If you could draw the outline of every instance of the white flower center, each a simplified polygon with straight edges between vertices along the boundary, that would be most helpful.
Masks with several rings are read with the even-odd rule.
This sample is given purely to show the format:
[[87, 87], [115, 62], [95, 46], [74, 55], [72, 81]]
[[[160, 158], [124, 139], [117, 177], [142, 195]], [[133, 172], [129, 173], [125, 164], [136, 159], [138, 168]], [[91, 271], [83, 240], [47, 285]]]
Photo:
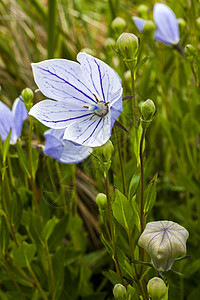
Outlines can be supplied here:
[[100, 102], [94, 93], [95, 101], [96, 99], [96, 104], [89, 105], [87, 106], [83, 106], [83, 107], [88, 109], [89, 111], [93, 112], [93, 114], [91, 118], [90, 117], [90, 121], [95, 115], [103, 118], [104, 120], [105, 118], [105, 117], [109, 111], [109, 102], [105, 102], [101, 100]]

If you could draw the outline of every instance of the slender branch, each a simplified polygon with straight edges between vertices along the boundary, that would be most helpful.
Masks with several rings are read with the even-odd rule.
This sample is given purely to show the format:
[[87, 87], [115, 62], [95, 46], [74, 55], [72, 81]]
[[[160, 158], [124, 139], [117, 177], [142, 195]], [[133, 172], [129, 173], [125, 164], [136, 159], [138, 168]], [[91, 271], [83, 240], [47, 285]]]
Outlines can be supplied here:
[[144, 205], [144, 173], [143, 156], [143, 144], [145, 137], [146, 130], [144, 129], [143, 128], [140, 144], [140, 157], [141, 173], [141, 179], [140, 183], [141, 187], [141, 199], [140, 214], [141, 230], [141, 234], [144, 230], [145, 224]]
[[137, 119], [137, 104], [135, 94], [135, 81], [134, 70], [131, 71], [132, 85], [132, 107], [134, 122], [134, 126], [136, 129]]

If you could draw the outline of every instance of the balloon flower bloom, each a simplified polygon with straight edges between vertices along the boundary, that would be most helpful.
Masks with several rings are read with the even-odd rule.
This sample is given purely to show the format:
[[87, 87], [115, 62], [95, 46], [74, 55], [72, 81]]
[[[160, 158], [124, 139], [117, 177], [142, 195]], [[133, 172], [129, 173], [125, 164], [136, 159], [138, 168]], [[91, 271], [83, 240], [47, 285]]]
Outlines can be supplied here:
[[156, 269], [160, 271], [168, 271], [174, 263], [175, 259], [181, 256], [186, 254], [186, 241], [189, 236], [188, 231], [183, 227], [178, 224], [171, 221], [158, 221], [156, 222], [151, 222], [147, 223], [146, 227], [139, 239], [138, 244], [140, 246], [146, 250], [150, 256], [153, 264]]
[[84, 146], [95, 147], [101, 146], [109, 140], [114, 123], [122, 111], [122, 86], [119, 77], [115, 71], [102, 61], [93, 57], [85, 53], [78, 53], [77, 58], [79, 63], [63, 59], [54, 59], [32, 64], [33, 72], [35, 81], [39, 89], [45, 96], [55, 100], [43, 100], [32, 107], [29, 113], [45, 125], [53, 129], [65, 129], [63, 138]]
[[[178, 23], [177, 19], [174, 13], [169, 7], [165, 5], [160, 3], [156, 3], [154, 6], [153, 13], [153, 18], [156, 25], [156, 29], [154, 35], [154, 39], [155, 39], [164, 43], [171, 46], [176, 45], [178, 44], [180, 39]], [[144, 23], [145, 25], [146, 20], [143, 19], [138, 17], [133, 17], [133, 20], [139, 31], [143, 32]]]
[[23, 101], [21, 101], [19, 97], [14, 101], [13, 105], [12, 110], [5, 104], [4, 103], [0, 101], [0, 136], [3, 142], [5, 141], [11, 129], [11, 131], [10, 144], [14, 144], [16, 143], [18, 138], [20, 137], [23, 123], [27, 118], [28, 117], [28, 113]]

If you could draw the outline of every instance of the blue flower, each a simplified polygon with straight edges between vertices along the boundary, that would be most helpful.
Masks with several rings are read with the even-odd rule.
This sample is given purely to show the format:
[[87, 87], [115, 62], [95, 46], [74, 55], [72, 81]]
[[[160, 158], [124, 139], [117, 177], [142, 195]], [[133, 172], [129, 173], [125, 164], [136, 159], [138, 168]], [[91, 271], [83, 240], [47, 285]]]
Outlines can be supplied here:
[[77, 57], [78, 63], [72, 61], [61, 59], [57, 59], [47, 60], [36, 64], [32, 64], [34, 77], [36, 83], [41, 91], [45, 96], [55, 100], [45, 100], [40, 102], [33, 106], [29, 113], [45, 125], [53, 129], [65, 129], [63, 138], [85, 146], [95, 147], [103, 145], [109, 140], [114, 122], [122, 111], [122, 89], [121, 82], [115, 71], [99, 59], [85, 53], [79, 53]]
[[[177, 19], [175, 15], [171, 9], [167, 6], [163, 4], [157, 2], [154, 6], [153, 12], [153, 16], [155, 24], [156, 24], [157, 28], [154, 34], [154, 38], [157, 40], [162, 42], [168, 45], [176, 45], [178, 44], [180, 39], [178, 23]], [[133, 19], [139, 31], [143, 32], [144, 23], [145, 25], [145, 20], [138, 17], [133, 17]]]
[[3, 142], [4, 142], [8, 135], [11, 129], [11, 133], [10, 144], [15, 144], [21, 133], [22, 127], [24, 120], [26, 120], [28, 116], [28, 113], [26, 108], [24, 104], [20, 99], [21, 98], [17, 98], [14, 102], [13, 105], [12, 110], [6, 105], [2, 102], [0, 100], [0, 136]]
[[91, 147], [83, 146], [67, 140], [63, 140], [63, 137], [65, 129], [48, 129], [44, 134], [46, 142], [45, 144], [44, 151], [45, 154], [52, 157], [61, 163], [72, 164], [78, 163], [87, 158], [88, 155], [93, 151]]

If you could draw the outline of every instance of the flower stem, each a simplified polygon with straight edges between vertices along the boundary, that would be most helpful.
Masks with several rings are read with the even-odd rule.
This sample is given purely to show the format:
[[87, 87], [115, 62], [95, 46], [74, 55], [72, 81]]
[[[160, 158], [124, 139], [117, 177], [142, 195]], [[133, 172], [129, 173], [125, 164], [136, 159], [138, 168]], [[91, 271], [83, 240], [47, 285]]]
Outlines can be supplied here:
[[104, 173], [105, 183], [107, 199], [108, 210], [108, 214], [110, 226], [111, 235], [114, 252], [114, 258], [116, 269], [121, 279], [122, 284], [124, 285], [123, 275], [122, 274], [119, 262], [117, 253], [117, 249], [115, 237], [114, 228], [113, 224], [112, 211], [110, 195], [109, 189], [108, 174], [106, 173]]
[[35, 284], [39, 291], [41, 295], [44, 300], [48, 300], [48, 299], [43, 290], [41, 287], [41, 286], [34, 272], [29, 264], [28, 263], [27, 267], [35, 282]]
[[146, 129], [143, 129], [140, 144], [140, 156], [141, 174], [141, 179], [140, 183], [141, 189], [141, 197], [140, 214], [141, 230], [141, 234], [144, 230], [145, 224], [144, 206], [144, 173], [143, 156], [143, 145], [145, 137]]
[[53, 300], [54, 288], [54, 282], [53, 273], [52, 262], [50, 257], [48, 245], [46, 240], [45, 242], [44, 245], [44, 247], [47, 257], [49, 268], [50, 275], [51, 289], [51, 295], [50, 300]]
[[137, 119], [137, 103], [135, 95], [135, 79], [134, 70], [131, 70], [132, 87], [132, 106], [133, 116], [134, 122], [134, 126], [136, 129]]

